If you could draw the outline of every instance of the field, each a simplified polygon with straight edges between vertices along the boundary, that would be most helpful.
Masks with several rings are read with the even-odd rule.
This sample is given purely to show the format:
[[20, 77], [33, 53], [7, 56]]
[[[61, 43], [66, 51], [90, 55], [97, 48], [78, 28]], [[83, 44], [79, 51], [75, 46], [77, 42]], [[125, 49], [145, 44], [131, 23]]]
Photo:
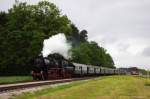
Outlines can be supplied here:
[[102, 77], [94, 79], [95, 80], [81, 81], [75, 82], [67, 85], [57, 86], [59, 87], [48, 88], [43, 90], [30, 93], [25, 93], [19, 96], [15, 97], [17, 99], [150, 99], [150, 79], [146, 78], [137, 77], [127, 76], [110, 76], [108, 77]]
[[13, 83], [22, 82], [31, 81], [32, 79], [32, 77], [30, 76], [10, 76], [6, 77], [0, 77], [0, 84], [8, 84]]

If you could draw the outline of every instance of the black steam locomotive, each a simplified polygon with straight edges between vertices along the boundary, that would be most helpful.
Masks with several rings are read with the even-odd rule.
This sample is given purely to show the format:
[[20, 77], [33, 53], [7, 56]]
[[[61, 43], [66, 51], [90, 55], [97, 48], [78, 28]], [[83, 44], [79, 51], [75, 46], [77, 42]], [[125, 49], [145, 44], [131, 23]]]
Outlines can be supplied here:
[[39, 56], [39, 57], [35, 59], [34, 66], [34, 68], [32, 72], [33, 79], [38, 80], [36, 79], [41, 80], [54, 79], [58, 79], [69, 78], [76, 77], [90, 76], [103, 75], [107, 75], [120, 74], [124, 74], [125, 72], [121, 70], [118, 69], [106, 68], [98, 66], [87, 65], [83, 64], [73, 63], [65, 59], [65, 58], [58, 54], [52, 54], [47, 57], [45, 59], [43, 56]]

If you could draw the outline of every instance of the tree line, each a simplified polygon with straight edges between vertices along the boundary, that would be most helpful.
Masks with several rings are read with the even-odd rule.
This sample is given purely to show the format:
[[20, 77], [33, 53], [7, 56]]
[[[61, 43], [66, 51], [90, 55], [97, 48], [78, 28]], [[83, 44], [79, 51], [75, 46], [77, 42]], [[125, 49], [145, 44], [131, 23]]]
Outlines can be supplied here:
[[61, 12], [56, 5], [50, 2], [46, 1], [42, 1], [35, 5], [30, 5], [25, 2], [16, 2], [13, 6], [13, 7], [8, 10], [8, 12], [1, 11], [0, 14], [0, 75], [7, 74], [18, 73], [18, 74], [22, 73], [23, 74], [27, 73], [31, 70], [33, 62], [34, 59], [41, 53], [43, 46], [43, 41], [48, 38], [59, 33], [63, 33], [66, 35], [68, 42], [72, 42], [72, 50], [71, 48], [72, 57], [70, 60], [81, 63], [97, 65], [114, 68], [114, 64], [113, 60], [103, 47], [97, 46], [99, 45], [95, 42], [88, 42], [88, 38], [86, 30], [79, 31], [77, 27], [72, 23], [66, 15], [61, 14]]
[[72, 29], [72, 34], [68, 36], [68, 39], [71, 43], [72, 41], [71, 57], [70, 61], [71, 59], [74, 62], [85, 64], [100, 66], [104, 67], [115, 68], [113, 59], [112, 58], [110, 54], [108, 53], [107, 52], [105, 48], [101, 47], [94, 41], [89, 42], [88, 39], [88, 32], [85, 30], [78, 31], [80, 30], [73, 24], [71, 25]]

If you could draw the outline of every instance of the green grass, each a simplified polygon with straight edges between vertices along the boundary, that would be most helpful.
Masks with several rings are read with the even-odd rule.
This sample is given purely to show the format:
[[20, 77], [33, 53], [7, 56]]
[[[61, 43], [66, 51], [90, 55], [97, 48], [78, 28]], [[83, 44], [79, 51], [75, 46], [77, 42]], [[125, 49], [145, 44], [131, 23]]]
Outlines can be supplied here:
[[43, 90], [30, 93], [25, 93], [19, 96], [15, 97], [17, 99], [150, 99], [150, 88], [149, 83], [150, 85], [150, 79], [142, 78], [138, 77], [124, 76], [110, 76], [108, 77], [102, 77], [92, 80], [86, 81], [82, 81], [74, 82], [70, 84], [51, 88], [43, 89]]
[[21, 82], [32, 81], [32, 77], [30, 76], [7, 76], [5, 77], [0, 77], [0, 84], [5, 84], [16, 83]]

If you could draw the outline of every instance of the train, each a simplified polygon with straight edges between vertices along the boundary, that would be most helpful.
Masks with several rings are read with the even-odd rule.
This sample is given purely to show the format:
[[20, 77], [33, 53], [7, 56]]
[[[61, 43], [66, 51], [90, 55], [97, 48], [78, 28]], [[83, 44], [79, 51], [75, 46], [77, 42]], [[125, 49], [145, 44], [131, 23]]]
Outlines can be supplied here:
[[62, 56], [58, 54], [52, 54], [47, 57], [43, 57], [42, 55], [37, 57], [34, 62], [34, 67], [31, 73], [34, 80], [40, 80], [57, 79], [61, 79], [77, 77], [85, 77], [94, 76], [107, 75], [111, 75], [124, 74], [126, 73], [122, 70], [121, 70], [114, 68], [109, 68], [98, 66], [89, 65], [76, 63], [70, 61], [66, 59]]

